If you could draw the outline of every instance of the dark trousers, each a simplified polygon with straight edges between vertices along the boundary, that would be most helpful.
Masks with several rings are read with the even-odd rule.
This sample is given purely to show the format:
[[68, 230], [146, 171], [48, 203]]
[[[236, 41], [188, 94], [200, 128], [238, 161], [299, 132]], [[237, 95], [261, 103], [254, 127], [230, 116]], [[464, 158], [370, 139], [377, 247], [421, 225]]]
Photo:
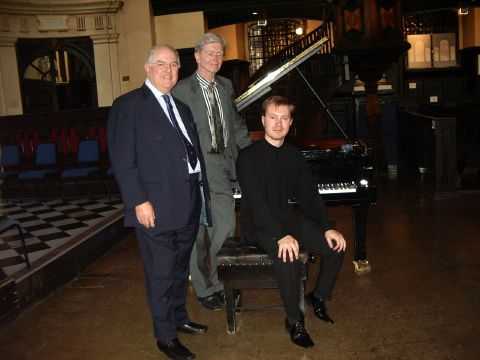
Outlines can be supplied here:
[[[200, 192], [198, 181], [190, 181], [191, 202], [190, 217], [188, 224], [181, 228], [152, 235], [142, 228], [137, 228], [136, 233], [145, 274], [147, 297], [153, 320], [154, 335], [158, 341], [168, 341], [177, 337], [177, 327], [190, 322], [185, 306], [189, 273], [189, 264], [192, 248], [194, 244], [198, 230], [201, 205]], [[174, 209], [164, 209], [169, 212]]]
[[[332, 295], [338, 273], [341, 267], [344, 255], [344, 252], [337, 252], [330, 249], [324, 235], [325, 232], [320, 225], [309, 219], [301, 218], [299, 221], [299, 236], [296, 238], [300, 245], [310, 248], [320, 256], [320, 270], [314, 291], [319, 296], [326, 300], [330, 300]], [[277, 241], [270, 238], [260, 237], [258, 243], [274, 260], [274, 270], [277, 282], [288, 319], [292, 321], [300, 320], [303, 316], [299, 307], [300, 297], [300, 288], [301, 264], [300, 260], [283, 262], [283, 260], [278, 258], [278, 245]]]

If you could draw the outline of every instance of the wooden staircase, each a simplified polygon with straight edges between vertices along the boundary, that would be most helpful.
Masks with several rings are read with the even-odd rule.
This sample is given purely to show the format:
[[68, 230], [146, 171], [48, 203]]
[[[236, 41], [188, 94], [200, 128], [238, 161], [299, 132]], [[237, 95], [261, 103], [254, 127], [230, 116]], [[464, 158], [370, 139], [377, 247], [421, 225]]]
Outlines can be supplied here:
[[333, 23], [329, 22], [325, 22], [314, 30], [294, 42], [280, 51], [273, 57], [272, 57], [261, 66], [255, 73], [251, 75], [249, 85], [266, 76], [269, 72], [273, 71], [324, 37], [329, 37], [319, 54], [330, 54], [333, 47]]

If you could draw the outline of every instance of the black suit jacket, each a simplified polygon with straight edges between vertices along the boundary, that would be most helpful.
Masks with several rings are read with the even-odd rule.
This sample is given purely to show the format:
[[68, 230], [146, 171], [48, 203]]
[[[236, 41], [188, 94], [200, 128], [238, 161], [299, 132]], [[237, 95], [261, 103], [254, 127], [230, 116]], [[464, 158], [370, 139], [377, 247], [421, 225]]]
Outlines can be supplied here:
[[[187, 225], [190, 206], [190, 190], [186, 151], [182, 142], [151, 90], [145, 85], [119, 97], [114, 102], [110, 111], [107, 127], [109, 153], [113, 170], [121, 192], [125, 208], [125, 226], [143, 227], [136, 218], [135, 206], [150, 200], [155, 210], [155, 227], [147, 230], [153, 234], [164, 231], [177, 229]], [[197, 152], [202, 171], [201, 175], [202, 181], [207, 224], [211, 225], [209, 203], [210, 197], [204, 161], [193, 116], [188, 106], [174, 97], [175, 104], [190, 138]]]

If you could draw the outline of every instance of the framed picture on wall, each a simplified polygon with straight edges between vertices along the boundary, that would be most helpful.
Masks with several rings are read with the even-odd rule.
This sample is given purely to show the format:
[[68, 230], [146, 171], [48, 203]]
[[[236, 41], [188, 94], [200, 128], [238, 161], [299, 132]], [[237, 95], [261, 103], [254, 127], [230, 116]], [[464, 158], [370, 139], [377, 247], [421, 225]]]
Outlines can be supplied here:
[[439, 33], [437, 34], [432, 34], [433, 60], [433, 67], [438, 68], [450, 67], [454, 66], [458, 66], [457, 62], [456, 49], [456, 33]]
[[417, 35], [407, 35], [407, 41], [410, 43], [411, 47], [408, 51], [407, 59], [408, 59], [407, 65], [409, 69], [423, 69], [432, 67], [431, 50], [431, 34], [419, 34]]

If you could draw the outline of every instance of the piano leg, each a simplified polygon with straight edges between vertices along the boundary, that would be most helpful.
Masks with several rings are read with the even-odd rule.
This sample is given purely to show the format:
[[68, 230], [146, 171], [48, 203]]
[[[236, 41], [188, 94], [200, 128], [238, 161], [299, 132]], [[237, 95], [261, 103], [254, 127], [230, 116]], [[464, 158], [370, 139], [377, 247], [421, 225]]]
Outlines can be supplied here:
[[355, 273], [358, 275], [365, 275], [371, 272], [371, 268], [369, 263], [366, 257], [366, 235], [367, 225], [368, 209], [368, 205], [356, 205], [352, 207], [352, 211], [354, 236], [354, 259], [353, 261]]

